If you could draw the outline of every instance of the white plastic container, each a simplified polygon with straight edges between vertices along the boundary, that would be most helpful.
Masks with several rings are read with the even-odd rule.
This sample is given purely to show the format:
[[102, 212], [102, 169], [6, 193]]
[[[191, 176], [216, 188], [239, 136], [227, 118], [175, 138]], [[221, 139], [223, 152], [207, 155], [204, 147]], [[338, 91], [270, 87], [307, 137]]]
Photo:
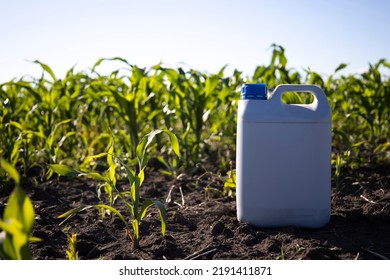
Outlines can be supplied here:
[[[245, 84], [242, 90], [242, 97], [238, 105], [236, 173], [237, 183], [237, 216], [239, 221], [262, 227], [300, 226], [298, 227], [318, 228], [327, 224], [330, 219], [331, 173], [331, 109], [325, 94], [319, 87], [312, 85], [280, 85], [276, 88], [272, 97], [268, 99], [267, 87], [263, 84]], [[287, 92], [308, 92], [314, 95], [314, 102], [310, 104], [285, 104], [282, 100], [282, 95]]]

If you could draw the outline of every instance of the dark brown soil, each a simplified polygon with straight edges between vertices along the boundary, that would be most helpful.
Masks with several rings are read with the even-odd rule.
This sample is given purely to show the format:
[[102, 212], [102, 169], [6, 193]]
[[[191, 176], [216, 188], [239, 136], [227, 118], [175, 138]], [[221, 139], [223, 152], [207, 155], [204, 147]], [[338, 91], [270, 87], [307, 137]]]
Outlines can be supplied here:
[[[326, 259], [390, 259], [390, 167], [382, 167], [374, 170], [359, 170], [345, 177], [341, 183], [342, 189], [333, 190], [332, 199], [332, 213], [330, 223], [323, 228], [314, 230], [294, 227], [266, 229], [239, 223], [236, 218], [236, 203], [234, 198], [225, 197], [221, 198], [208, 197], [205, 193], [205, 187], [211, 183], [220, 188], [223, 184], [211, 176], [203, 176], [198, 182], [199, 175], [181, 175], [176, 181], [163, 176], [157, 171], [149, 172], [142, 188], [142, 198], [158, 199], [166, 204], [168, 221], [166, 236], [161, 237], [159, 217], [156, 211], [152, 210], [141, 223], [141, 248], [133, 251], [130, 240], [124, 229], [123, 223], [117, 217], [102, 220], [97, 210], [87, 210], [66, 220], [57, 218], [57, 216], [78, 206], [99, 203], [96, 192], [97, 183], [89, 180], [62, 177], [38, 184], [29, 183], [24, 185], [27, 193], [32, 200], [36, 211], [36, 224], [32, 235], [42, 238], [42, 242], [31, 244], [33, 259], [66, 259], [65, 251], [68, 245], [66, 233], [77, 233], [77, 248], [80, 259]], [[2, 215], [8, 194], [3, 190], [0, 194], [0, 215]], [[165, 202], [171, 189], [171, 202]], [[124, 181], [120, 188], [129, 188]], [[121, 207], [122, 215], [126, 215], [125, 209]]]

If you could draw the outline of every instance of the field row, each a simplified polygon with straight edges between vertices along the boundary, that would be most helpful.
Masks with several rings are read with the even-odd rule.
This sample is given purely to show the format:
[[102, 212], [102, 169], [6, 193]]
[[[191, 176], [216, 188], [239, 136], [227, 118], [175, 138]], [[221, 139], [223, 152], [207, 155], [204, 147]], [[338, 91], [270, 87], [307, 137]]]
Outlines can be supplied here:
[[[177, 159], [168, 147], [168, 138], [158, 135], [150, 153], [164, 165], [167, 173], [174, 174], [180, 169], [187, 170], [199, 163], [210, 161], [210, 156], [217, 167], [228, 170], [230, 161], [235, 158], [236, 112], [241, 86], [245, 83], [266, 83], [271, 90], [279, 84], [293, 84], [304, 83], [320, 85], [326, 93], [333, 111], [333, 158], [335, 167], [347, 166], [351, 168], [389, 161], [389, 138], [390, 78], [382, 75], [380, 69], [390, 68], [390, 64], [384, 60], [370, 66], [367, 72], [357, 75], [342, 76], [338, 72], [347, 66], [343, 63], [335, 70], [335, 74], [325, 78], [314, 72], [307, 71], [305, 76], [288, 68], [284, 50], [281, 46], [274, 46], [270, 64], [258, 66], [252, 77], [245, 77], [237, 70], [230, 76], [225, 76], [223, 67], [217, 74], [207, 74], [194, 70], [172, 69], [157, 65], [149, 69], [140, 68], [121, 58], [108, 59], [123, 63], [123, 67], [107, 75], [100, 75], [98, 71], [100, 63], [106, 63], [106, 59], [100, 59], [89, 72], [75, 72], [71, 68], [63, 79], [57, 78], [49, 66], [37, 61], [44, 71], [41, 78], [23, 78], [0, 84], [0, 156], [26, 176], [31, 169], [38, 170], [44, 176], [50, 176], [49, 164], [64, 164], [76, 167], [83, 171], [91, 171], [101, 164], [106, 165], [105, 161], [93, 157], [114, 147], [115, 155], [125, 162], [136, 165], [136, 148], [142, 137], [154, 130], [168, 130], [178, 136], [182, 158]], [[296, 92], [284, 97], [288, 103], [301, 103], [306, 101]]]

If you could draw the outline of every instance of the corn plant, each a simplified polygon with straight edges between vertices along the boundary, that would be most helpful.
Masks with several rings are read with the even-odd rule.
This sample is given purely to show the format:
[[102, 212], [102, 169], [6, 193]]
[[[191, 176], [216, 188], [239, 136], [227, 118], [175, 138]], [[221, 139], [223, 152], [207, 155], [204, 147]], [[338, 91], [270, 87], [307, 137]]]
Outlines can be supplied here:
[[[170, 98], [166, 101], [169, 107], [166, 111], [169, 115], [175, 117], [166, 119], [166, 126], [175, 125], [175, 130], [181, 131], [180, 138], [183, 146], [184, 154], [184, 163], [188, 166], [194, 165], [199, 162], [203, 154], [211, 148], [214, 143], [221, 143], [221, 137], [226, 136], [227, 143], [233, 144], [228, 140], [235, 138], [235, 130], [233, 125], [235, 114], [235, 105], [237, 100], [238, 94], [237, 88], [234, 88], [229, 78], [225, 78], [223, 74], [224, 67], [216, 74], [207, 75], [194, 70], [185, 72], [182, 68], [175, 69], [159, 67], [165, 73], [168, 80], [168, 90]], [[239, 72], [235, 72], [235, 81], [240, 80], [240, 76]], [[226, 127], [226, 134], [224, 131]]]
[[[64, 218], [86, 209], [95, 208], [110, 212], [110, 214], [116, 215], [124, 223], [126, 231], [133, 243], [133, 248], [137, 249], [139, 246], [140, 235], [139, 226], [142, 220], [151, 206], [155, 206], [159, 212], [161, 224], [161, 232], [164, 236], [166, 228], [166, 213], [164, 204], [159, 201], [153, 201], [147, 198], [141, 202], [140, 197], [140, 187], [142, 186], [145, 176], [145, 169], [149, 160], [148, 148], [157, 134], [163, 133], [167, 134], [170, 140], [173, 152], [180, 157], [178, 139], [172, 132], [165, 130], [155, 130], [142, 138], [136, 149], [136, 155], [139, 169], [135, 170], [126, 165], [120, 158], [113, 155], [113, 149], [111, 145], [110, 151], [96, 156], [98, 157], [105, 155], [110, 165], [108, 172], [104, 175], [95, 172], [85, 173], [64, 165], [54, 164], [50, 166], [53, 171], [61, 175], [70, 176], [86, 176], [103, 182], [110, 189], [107, 192], [109, 196], [110, 205], [104, 204], [82, 206], [71, 210], [59, 216], [59, 218]], [[114, 159], [118, 160], [120, 164], [124, 169], [128, 178], [130, 189], [125, 191], [120, 191], [117, 187], [115, 175], [116, 165]], [[125, 205], [129, 216], [127, 220], [118, 209], [114, 205], [115, 202], [114, 195]]]
[[[343, 70], [349, 66], [342, 62], [328, 78], [307, 67], [303, 74], [289, 67], [285, 49], [281, 46], [272, 44], [270, 62], [257, 66], [252, 76], [244, 77], [240, 70], [234, 70], [232, 75], [226, 77], [223, 66], [217, 73], [208, 74], [192, 69], [168, 68], [158, 64], [148, 69], [136, 66], [121, 58], [99, 59], [89, 71], [75, 72], [72, 67], [61, 80], [49, 66], [39, 61], [32, 62], [42, 69], [42, 75], [37, 78], [27, 76], [0, 84], [0, 156], [17, 168], [22, 176], [28, 176], [29, 170], [38, 166], [49, 178], [52, 171], [47, 164], [63, 164], [77, 168], [86, 173], [94, 168], [108, 168], [108, 161], [91, 160], [92, 156], [107, 152], [111, 137], [115, 137], [114, 149], [124, 162], [136, 162], [138, 144], [142, 136], [155, 129], [161, 129], [177, 132], [181, 148], [182, 158], [165, 158], [167, 150], [164, 136], [157, 135], [154, 140], [157, 146], [153, 151], [153, 156], [160, 159], [161, 163], [168, 167], [171, 176], [175, 176], [179, 166], [185, 171], [192, 171], [198, 162], [202, 164], [212, 159], [220, 169], [228, 169], [230, 160], [234, 160], [237, 116], [237, 103], [240, 97], [240, 89], [243, 83], [266, 83], [271, 90], [281, 83], [291, 84], [306, 83], [318, 85], [324, 89], [332, 108], [332, 135], [335, 157], [349, 151], [348, 163], [342, 166], [350, 168], [386, 163], [390, 160], [390, 130], [388, 126], [390, 102], [390, 78], [384, 74], [390, 69], [390, 63], [383, 59], [369, 65], [368, 70], [361, 74], [343, 75]], [[283, 96], [285, 103], [310, 103], [312, 95], [303, 96], [298, 93], [290, 93]], [[107, 74], [101, 74], [97, 71], [102, 63], [120, 63], [125, 66]]]
[[231, 170], [227, 172], [228, 177], [224, 183], [224, 193], [228, 196], [230, 196], [235, 197], [236, 185], [236, 171], [231, 168]]
[[20, 185], [20, 176], [16, 169], [2, 158], [0, 158], [0, 163], [1, 167], [15, 182], [15, 187], [8, 200], [4, 213], [3, 219], [0, 219], [0, 227], [3, 231], [0, 234], [0, 257], [3, 259], [12, 259], [16, 260], [25, 259], [31, 259], [31, 252], [29, 246], [29, 242], [41, 240], [38, 238], [32, 237], [31, 234], [34, 224], [35, 214], [33, 206], [31, 202], [22, 189]]
[[77, 260], [79, 259], [78, 255], [78, 251], [76, 250], [77, 238], [77, 234], [67, 234], [68, 244], [69, 242], [68, 248], [66, 251], [66, 253], [68, 260]]

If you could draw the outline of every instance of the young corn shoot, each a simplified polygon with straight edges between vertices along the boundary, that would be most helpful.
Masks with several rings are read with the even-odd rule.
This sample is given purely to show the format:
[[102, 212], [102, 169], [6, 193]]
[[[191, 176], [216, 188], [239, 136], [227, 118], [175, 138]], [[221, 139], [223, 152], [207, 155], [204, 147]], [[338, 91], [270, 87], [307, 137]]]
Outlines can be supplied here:
[[77, 234], [67, 234], [68, 241], [69, 245], [68, 246], [68, 250], [66, 250], [66, 253], [68, 260], [77, 260], [79, 259], [78, 255], [78, 251], [76, 250], [77, 238]]
[[110, 200], [111, 205], [102, 204], [82, 206], [71, 210], [59, 216], [59, 218], [64, 218], [72, 215], [78, 212], [93, 208], [107, 210], [111, 213], [119, 217], [125, 226], [125, 229], [133, 243], [133, 249], [139, 248], [140, 232], [139, 227], [142, 220], [145, 216], [150, 207], [154, 206], [158, 209], [161, 222], [161, 232], [164, 237], [166, 229], [166, 212], [164, 204], [159, 201], [154, 201], [147, 199], [141, 202], [140, 197], [140, 190], [145, 178], [145, 168], [150, 158], [147, 152], [149, 146], [157, 135], [163, 133], [167, 134], [170, 140], [172, 151], [178, 156], [180, 156], [178, 141], [176, 135], [167, 130], [155, 130], [150, 133], [141, 139], [140, 143], [136, 146], [136, 153], [138, 165], [138, 171], [133, 170], [124, 164], [121, 159], [113, 155], [114, 150], [110, 148], [109, 153], [103, 153], [96, 156], [106, 155], [110, 164], [114, 158], [118, 160], [125, 169], [129, 182], [130, 190], [121, 192], [117, 188], [113, 173], [114, 168], [110, 167], [108, 173], [104, 175], [95, 172], [85, 173], [64, 165], [56, 164], [49, 165], [51, 169], [58, 174], [66, 176], [84, 176], [105, 182], [114, 192], [108, 196], [114, 195], [125, 204], [127, 210], [129, 215], [128, 220], [123, 216], [121, 212], [114, 207], [114, 200]]

